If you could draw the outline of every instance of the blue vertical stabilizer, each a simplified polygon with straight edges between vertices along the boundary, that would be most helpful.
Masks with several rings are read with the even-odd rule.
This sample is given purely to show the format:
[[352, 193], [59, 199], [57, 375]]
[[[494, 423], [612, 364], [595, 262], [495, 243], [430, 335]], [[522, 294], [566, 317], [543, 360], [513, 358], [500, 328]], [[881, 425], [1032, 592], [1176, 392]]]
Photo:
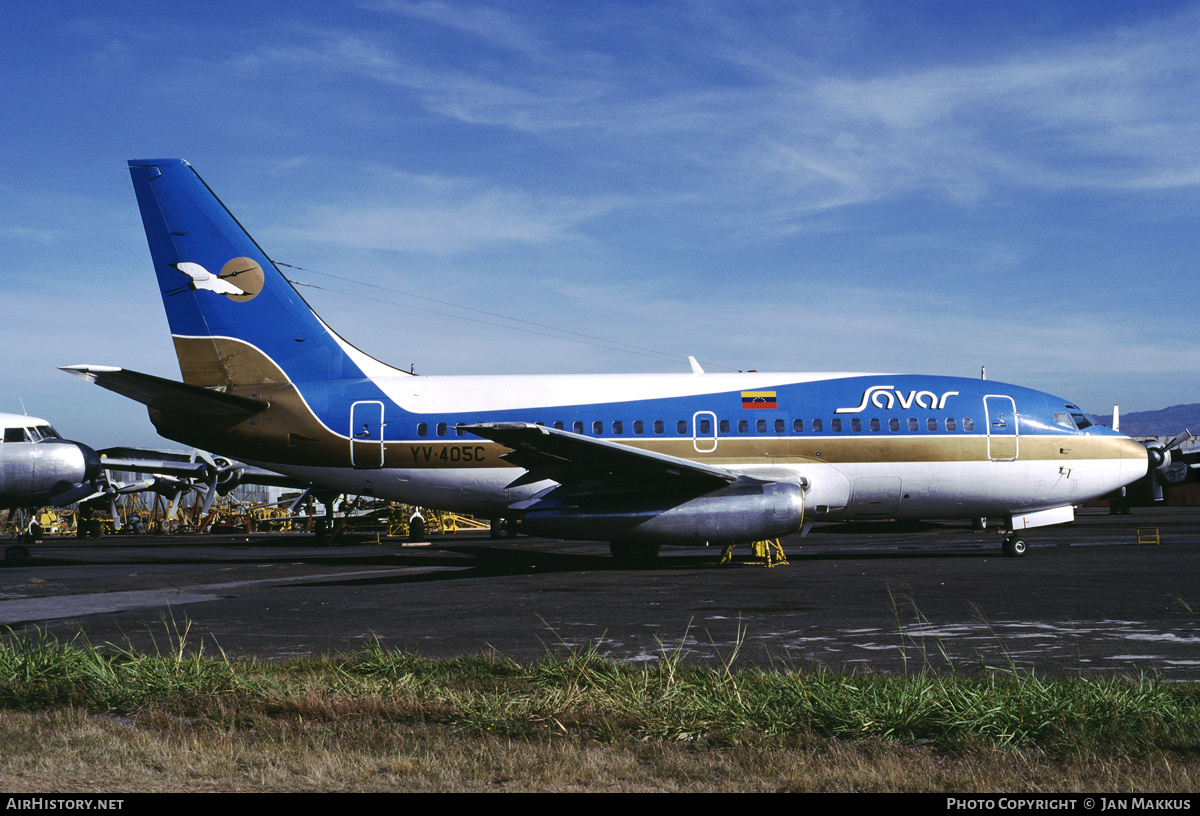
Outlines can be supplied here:
[[[312, 382], [363, 377], [362, 371], [350, 358], [339, 339], [318, 318], [276, 266], [186, 161], [178, 159], [129, 160], [130, 170], [169, 325], [175, 340], [185, 381], [206, 386], [238, 384], [219, 381], [213, 372], [229, 372], [218, 348], [219, 344], [195, 343], [204, 338], [224, 338], [252, 346], [268, 358], [294, 382]], [[216, 359], [189, 359], [215, 355]]]

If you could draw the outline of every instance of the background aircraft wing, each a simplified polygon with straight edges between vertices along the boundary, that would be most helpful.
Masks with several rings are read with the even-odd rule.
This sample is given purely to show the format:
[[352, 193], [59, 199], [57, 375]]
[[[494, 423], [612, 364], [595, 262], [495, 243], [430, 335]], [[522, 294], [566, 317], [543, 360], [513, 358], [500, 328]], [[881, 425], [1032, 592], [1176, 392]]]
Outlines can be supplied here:
[[193, 455], [189, 458], [186, 454], [131, 448], [110, 448], [99, 451], [104, 469], [125, 472], [164, 474], [175, 476], [202, 478], [208, 474], [211, 468], [209, 464]]
[[502, 456], [505, 460], [527, 470], [508, 487], [514, 487], [548, 479], [557, 482], [568, 491], [609, 492], [628, 490], [635, 485], [651, 484], [660, 491], [704, 493], [731, 484], [739, 477], [731, 471], [685, 459], [530, 423], [501, 422], [460, 425], [462, 429], [510, 448], [511, 452]]
[[101, 466], [107, 471], [151, 475], [149, 479], [124, 484], [110, 482], [116, 493], [134, 492], [150, 490], [172, 498], [173, 506], [182, 492], [190, 489], [204, 494], [202, 514], [207, 515], [217, 496], [224, 496], [241, 485], [268, 485], [308, 490], [313, 487], [310, 482], [198, 450], [189, 453], [122, 447], [99, 450]]
[[122, 447], [100, 449], [101, 464], [105, 469], [125, 472], [163, 474], [181, 477], [203, 479], [216, 478], [222, 483], [265, 485], [295, 488], [308, 488], [311, 482], [226, 458], [199, 451], [189, 453]]

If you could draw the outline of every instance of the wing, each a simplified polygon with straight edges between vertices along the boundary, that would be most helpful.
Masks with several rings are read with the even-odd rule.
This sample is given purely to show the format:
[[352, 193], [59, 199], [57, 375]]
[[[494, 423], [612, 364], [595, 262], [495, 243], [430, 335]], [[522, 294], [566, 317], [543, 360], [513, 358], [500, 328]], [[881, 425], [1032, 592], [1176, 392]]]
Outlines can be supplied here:
[[508, 486], [513, 487], [546, 480], [558, 482], [563, 488], [555, 493], [627, 492], [637, 486], [643, 490], [648, 483], [658, 492], [687, 493], [700, 494], [732, 484], [739, 476], [729, 470], [685, 459], [530, 423], [503, 422], [460, 425], [462, 429], [491, 440], [512, 449], [501, 458], [528, 471]]
[[105, 469], [124, 472], [143, 473], [201, 479], [216, 477], [220, 483], [263, 485], [296, 488], [306, 488], [312, 486], [310, 482], [252, 465], [198, 451], [189, 454], [172, 451], [162, 451], [124, 447], [114, 447], [100, 450], [101, 462]]

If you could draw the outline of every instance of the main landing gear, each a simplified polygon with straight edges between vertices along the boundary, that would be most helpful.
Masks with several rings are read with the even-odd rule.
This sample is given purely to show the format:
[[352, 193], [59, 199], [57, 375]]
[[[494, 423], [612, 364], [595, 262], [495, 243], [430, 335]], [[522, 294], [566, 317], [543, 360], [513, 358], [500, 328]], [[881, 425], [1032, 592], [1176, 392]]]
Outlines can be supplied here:
[[1024, 539], [1018, 533], [1010, 533], [1004, 536], [1002, 544], [1002, 550], [1004, 555], [1008, 557], [1019, 557], [1024, 556], [1027, 550], [1027, 545]]

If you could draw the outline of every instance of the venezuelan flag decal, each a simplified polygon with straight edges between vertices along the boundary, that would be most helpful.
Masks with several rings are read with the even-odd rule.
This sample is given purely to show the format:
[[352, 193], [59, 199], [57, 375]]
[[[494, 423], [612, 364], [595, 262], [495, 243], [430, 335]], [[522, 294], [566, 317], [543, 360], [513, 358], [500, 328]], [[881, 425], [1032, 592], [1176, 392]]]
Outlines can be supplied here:
[[742, 409], [777, 409], [777, 396], [775, 391], [746, 391], [741, 393], [742, 405]]

